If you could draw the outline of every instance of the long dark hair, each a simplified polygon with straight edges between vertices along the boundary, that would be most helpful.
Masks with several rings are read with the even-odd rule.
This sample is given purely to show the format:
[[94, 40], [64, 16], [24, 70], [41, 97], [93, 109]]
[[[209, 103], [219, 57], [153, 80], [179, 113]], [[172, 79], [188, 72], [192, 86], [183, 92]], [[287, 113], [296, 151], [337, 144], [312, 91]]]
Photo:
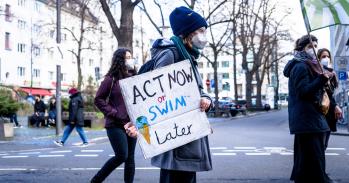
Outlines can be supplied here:
[[317, 55], [318, 59], [322, 60], [321, 59], [320, 57], [323, 52], [328, 52], [330, 58], [328, 59], [330, 59], [330, 63], [332, 63], [332, 59], [330, 51], [326, 48], [322, 48], [318, 50]]
[[118, 48], [114, 53], [112, 59], [111, 67], [110, 68], [106, 75], [109, 76], [113, 77], [118, 80], [121, 79], [126, 78], [128, 75], [128, 71], [126, 66], [125, 63], [126, 52], [130, 52], [131, 54], [131, 50], [127, 48]]

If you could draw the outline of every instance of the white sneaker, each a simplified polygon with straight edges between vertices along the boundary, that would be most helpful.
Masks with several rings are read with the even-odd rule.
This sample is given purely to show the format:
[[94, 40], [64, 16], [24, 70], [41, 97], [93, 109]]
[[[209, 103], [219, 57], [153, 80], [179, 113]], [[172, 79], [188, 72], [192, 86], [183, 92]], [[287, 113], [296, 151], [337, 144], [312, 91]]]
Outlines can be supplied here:
[[65, 144], [60, 141], [54, 141], [54, 142], [57, 146], [61, 147], [65, 146], [63, 145]]

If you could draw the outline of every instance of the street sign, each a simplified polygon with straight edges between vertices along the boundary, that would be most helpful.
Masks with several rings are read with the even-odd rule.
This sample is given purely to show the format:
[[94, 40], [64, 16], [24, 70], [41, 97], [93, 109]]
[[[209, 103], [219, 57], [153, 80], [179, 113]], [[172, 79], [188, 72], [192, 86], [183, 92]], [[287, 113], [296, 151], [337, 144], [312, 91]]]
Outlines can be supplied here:
[[338, 56], [334, 57], [335, 70], [342, 70], [349, 71], [349, 56]]
[[338, 71], [338, 79], [341, 80], [347, 80], [348, 76], [347, 78], [347, 72], [345, 71]]

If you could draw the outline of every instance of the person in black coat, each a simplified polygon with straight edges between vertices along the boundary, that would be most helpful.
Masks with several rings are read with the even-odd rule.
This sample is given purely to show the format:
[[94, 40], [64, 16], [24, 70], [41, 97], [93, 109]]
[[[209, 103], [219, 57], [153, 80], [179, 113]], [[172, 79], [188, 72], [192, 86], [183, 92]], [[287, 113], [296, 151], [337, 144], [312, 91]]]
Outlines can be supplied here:
[[325, 148], [324, 141], [326, 134], [330, 129], [326, 121], [325, 115], [320, 110], [318, 102], [322, 94], [324, 88], [333, 74], [321, 71], [321, 66], [316, 59], [316, 53], [314, 53], [313, 48], [317, 49], [317, 39], [315, 36], [311, 36], [312, 44], [307, 34], [296, 41], [296, 45], [294, 58], [288, 62], [284, 69], [284, 75], [289, 78], [288, 88], [289, 86], [289, 104], [288, 108], [289, 116], [289, 123], [290, 133], [294, 135], [294, 163], [291, 178], [289, 178], [297, 183], [308, 183], [312, 182], [321, 183], [333, 182], [326, 174], [325, 159]]
[[75, 128], [84, 144], [81, 145], [85, 146], [88, 145], [88, 142], [85, 134], [83, 129], [84, 125], [84, 121], [83, 110], [84, 106], [82, 97], [80, 92], [75, 88], [71, 88], [68, 92], [70, 94], [69, 111], [69, 118], [68, 123], [67, 123], [61, 140], [59, 141], [54, 141], [55, 144], [59, 146], [63, 146], [70, 134], [73, 130]]
[[41, 122], [41, 126], [45, 126], [45, 121], [44, 117], [45, 117], [46, 106], [42, 100], [40, 95], [36, 95], [35, 98], [34, 110], [34, 114], [31, 117], [31, 123], [37, 127], [39, 127]]
[[337, 124], [338, 119], [342, 118], [342, 111], [340, 107], [337, 104], [333, 96], [335, 91], [338, 87], [338, 79], [336, 76], [332, 66], [333, 63], [331, 58], [331, 54], [329, 50], [325, 48], [323, 48], [318, 50], [317, 56], [326, 71], [333, 73], [334, 77], [330, 78], [329, 84], [326, 88], [326, 90], [330, 100], [330, 107], [328, 112], [325, 117], [331, 131], [328, 131], [326, 135], [325, 144], [325, 148], [327, 148], [331, 132], [335, 132], [337, 131], [337, 127], [336, 122]]

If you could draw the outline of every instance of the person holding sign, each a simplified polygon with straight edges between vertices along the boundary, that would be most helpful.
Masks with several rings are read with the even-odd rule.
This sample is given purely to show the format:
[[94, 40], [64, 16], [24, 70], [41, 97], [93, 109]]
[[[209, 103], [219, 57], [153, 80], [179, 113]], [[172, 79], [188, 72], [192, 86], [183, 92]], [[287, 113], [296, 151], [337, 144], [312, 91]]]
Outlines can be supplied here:
[[[207, 42], [206, 37], [206, 32], [207, 24], [205, 20], [202, 16], [190, 9], [185, 7], [178, 7], [173, 10], [169, 17], [172, 30], [174, 34], [171, 40], [159, 39], [154, 42], [151, 52], [152, 52], [152, 58], [156, 59], [155, 69], [175, 63], [184, 60], [189, 60], [193, 70], [193, 74], [198, 85], [201, 96], [200, 107], [203, 112], [208, 111], [211, 106], [212, 102], [211, 98], [206, 94], [203, 93], [203, 86], [202, 79], [198, 71], [198, 65], [197, 60], [202, 50], [205, 46]], [[151, 160], [152, 165], [160, 168], [160, 183], [196, 183], [196, 172], [201, 171], [208, 171], [212, 169], [212, 164], [208, 140], [207, 136], [204, 137], [161, 154], [153, 157]], [[130, 135], [136, 133], [131, 129]], [[175, 127], [176, 133], [177, 135], [177, 127]], [[175, 50], [174, 50], [170, 47], [175, 47]], [[186, 130], [190, 131], [190, 127]]]
[[92, 178], [91, 183], [96, 183], [103, 182], [107, 176], [121, 164], [125, 162], [124, 177], [124, 183], [132, 183], [134, 178], [135, 170], [134, 154], [136, 143], [136, 134], [134, 125], [130, 121], [120, 89], [119, 80], [135, 75], [134, 62], [130, 50], [125, 48], [120, 48], [113, 53], [112, 64], [109, 70], [99, 88], [96, 94], [95, 100], [95, 104], [105, 117], [105, 128], [112, 147], [115, 153], [115, 156], [109, 159], [94, 177]]

